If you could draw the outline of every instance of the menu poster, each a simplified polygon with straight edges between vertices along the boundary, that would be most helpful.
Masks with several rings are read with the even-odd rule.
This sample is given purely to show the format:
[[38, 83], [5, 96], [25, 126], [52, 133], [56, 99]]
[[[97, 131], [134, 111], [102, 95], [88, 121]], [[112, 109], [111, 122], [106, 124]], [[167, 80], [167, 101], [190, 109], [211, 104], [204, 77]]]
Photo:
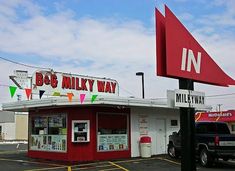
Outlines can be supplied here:
[[148, 116], [146, 115], [139, 115], [139, 129], [140, 135], [148, 135]]
[[34, 126], [37, 127], [47, 127], [47, 117], [36, 117], [34, 120]]
[[49, 127], [63, 127], [63, 117], [59, 116], [52, 116], [54, 117], [49, 117]]
[[30, 148], [31, 150], [46, 151], [66, 152], [67, 147], [66, 140], [66, 135], [31, 135], [31, 144]]
[[128, 145], [127, 136], [126, 134], [107, 134], [105, 135], [98, 135], [98, 151], [111, 151], [126, 150], [128, 149]]

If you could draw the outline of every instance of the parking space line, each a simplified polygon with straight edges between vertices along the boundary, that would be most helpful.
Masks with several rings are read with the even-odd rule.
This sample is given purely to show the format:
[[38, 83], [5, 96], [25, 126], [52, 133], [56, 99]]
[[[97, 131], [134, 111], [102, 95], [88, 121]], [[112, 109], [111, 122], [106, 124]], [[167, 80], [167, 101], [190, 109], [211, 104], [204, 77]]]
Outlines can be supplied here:
[[[40, 162], [29, 161], [25, 160], [16, 160], [12, 159], [0, 158], [1, 161], [17, 162], [24, 163], [28, 163], [42, 165], [53, 166], [49, 168], [43, 168], [39, 170], [50, 170], [55, 169], [53, 170], [60, 168], [64, 168], [68, 167], [64, 165], [55, 164]], [[29, 169], [31, 170], [27, 170], [30, 171], [37, 171], [40, 169]]]
[[181, 165], [181, 163], [177, 162], [164, 158], [160, 157], [158, 157], [155, 159], [163, 160], [174, 164]]
[[58, 167], [52, 167], [46, 168], [34, 169], [24, 170], [27, 171], [38, 171], [51, 170], [63, 169], [64, 167], [65, 169], [69, 166], [62, 166]]
[[110, 168], [111, 169], [98, 170], [101, 171], [106, 171], [115, 170], [119, 170], [121, 168]]
[[74, 166], [72, 166], [72, 170], [74, 171], [75, 170], [85, 170], [97, 168], [108, 167], [113, 166], [109, 164], [107, 165], [93, 166], [89, 167], [85, 167], [77, 166], [79, 168], [74, 168]]
[[181, 165], [181, 163], [173, 161], [173, 160], [168, 159], [161, 157], [153, 157], [149, 158], [145, 158], [135, 159], [129, 160], [117, 161], [114, 163], [124, 163], [133, 162], [140, 161], [153, 160], [158, 159], [159, 160], [163, 160], [174, 164]]
[[127, 160], [115, 161], [115, 163], [124, 163], [133, 162], [140, 161], [151, 160], [158, 159], [155, 157], [151, 157], [153, 158], [143, 158], [133, 159]]
[[62, 167], [63, 166], [64, 168], [65, 165], [54, 164], [52, 163], [36, 162], [34, 161], [20, 160], [8, 159], [4, 158], [0, 158], [0, 160], [5, 161], [19, 162], [24, 163], [29, 163], [36, 164], [45, 165], [54, 166], [58, 166]]
[[1, 151], [0, 154], [15, 154], [27, 152], [27, 150], [19, 150], [15, 151]]
[[95, 162], [82, 164], [78, 164], [71, 166], [73, 167], [77, 167], [88, 166], [100, 164], [104, 164], [108, 162], [106, 161], [102, 161], [104, 162], [97, 162], [99, 163]]
[[119, 165], [114, 163], [114, 162], [109, 161], [110, 164], [115, 166], [125, 171], [129, 171], [129, 170]]

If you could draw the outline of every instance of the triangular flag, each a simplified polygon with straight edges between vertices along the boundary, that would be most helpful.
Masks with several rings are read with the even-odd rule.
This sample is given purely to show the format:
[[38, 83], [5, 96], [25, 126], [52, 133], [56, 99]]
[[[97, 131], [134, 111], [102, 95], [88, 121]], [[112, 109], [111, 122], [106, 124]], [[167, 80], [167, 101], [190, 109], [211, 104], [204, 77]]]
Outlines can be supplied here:
[[72, 97], [75, 95], [72, 93], [67, 93], [68, 99], [70, 103], [72, 101]]
[[17, 87], [11, 86], [9, 86], [10, 93], [11, 95], [11, 97], [12, 99], [16, 91]]
[[32, 90], [33, 89], [25, 88], [26, 95], [28, 100], [29, 100]]
[[80, 100], [81, 104], [84, 102], [86, 94], [80, 94]]
[[92, 102], [93, 103], [96, 99], [98, 95], [92, 95], [91, 103]]
[[41, 99], [43, 94], [44, 94], [45, 91], [43, 90], [39, 90], [39, 98]]
[[54, 91], [53, 96], [60, 96], [60, 92], [55, 92]]

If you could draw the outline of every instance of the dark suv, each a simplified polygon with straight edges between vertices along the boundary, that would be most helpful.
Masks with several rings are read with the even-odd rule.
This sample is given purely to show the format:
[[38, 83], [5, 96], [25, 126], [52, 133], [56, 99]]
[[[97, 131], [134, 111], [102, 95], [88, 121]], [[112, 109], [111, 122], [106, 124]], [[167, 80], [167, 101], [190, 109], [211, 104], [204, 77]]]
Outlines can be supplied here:
[[[197, 157], [199, 157], [199, 160], [202, 166], [209, 166], [213, 163], [215, 159], [221, 158], [225, 161], [229, 160], [230, 159], [235, 159], [235, 135], [231, 134], [227, 124], [223, 122], [196, 122], [195, 125], [195, 148]], [[173, 132], [173, 134], [169, 136], [168, 153], [169, 157], [176, 158], [180, 156], [181, 148], [181, 135], [180, 131], [178, 132]]]

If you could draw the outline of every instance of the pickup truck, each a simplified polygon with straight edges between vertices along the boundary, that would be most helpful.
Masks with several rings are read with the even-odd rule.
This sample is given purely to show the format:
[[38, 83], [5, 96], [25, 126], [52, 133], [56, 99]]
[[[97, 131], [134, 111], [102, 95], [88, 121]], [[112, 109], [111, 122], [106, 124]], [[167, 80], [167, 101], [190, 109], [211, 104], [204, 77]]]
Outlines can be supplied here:
[[[196, 122], [195, 125], [195, 149], [196, 157], [198, 157], [200, 162], [202, 166], [207, 167], [211, 166], [215, 160], [220, 158], [226, 161], [230, 159], [235, 159], [235, 135], [230, 133], [227, 123], [223, 122]], [[169, 157], [176, 158], [180, 156], [181, 146], [181, 135], [180, 131], [178, 132], [173, 132], [173, 134], [169, 136], [168, 153]]]

